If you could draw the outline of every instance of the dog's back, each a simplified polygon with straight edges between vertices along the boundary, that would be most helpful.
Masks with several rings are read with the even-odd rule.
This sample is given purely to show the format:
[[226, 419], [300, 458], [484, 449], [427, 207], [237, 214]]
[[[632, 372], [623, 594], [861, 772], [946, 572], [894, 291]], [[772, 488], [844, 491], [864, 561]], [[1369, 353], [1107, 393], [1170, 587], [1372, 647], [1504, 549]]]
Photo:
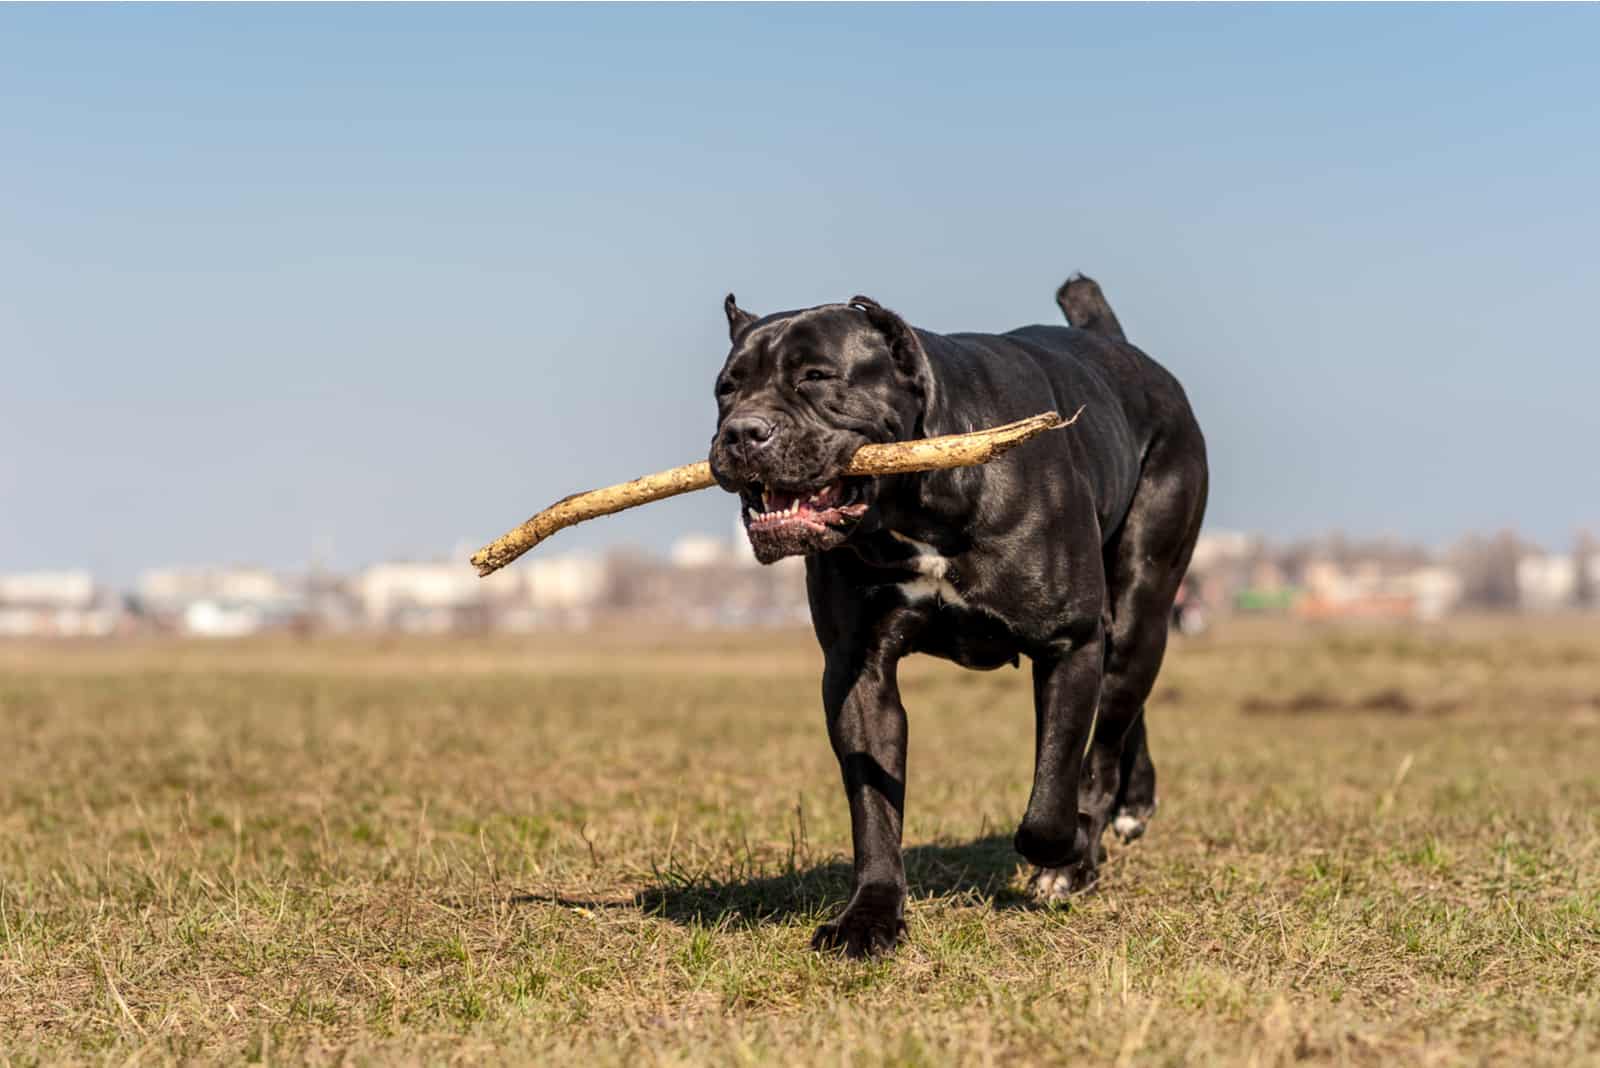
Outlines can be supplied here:
[[1192, 437], [1202, 450], [1199, 428], [1183, 388], [1175, 376], [1160, 363], [1130, 342], [1097, 281], [1080, 273], [1072, 276], [1057, 289], [1056, 300], [1071, 329], [1029, 326], [1013, 331], [1007, 336], [1022, 337], [1103, 372], [1132, 422], [1144, 429], [1140, 437], [1173, 434]]

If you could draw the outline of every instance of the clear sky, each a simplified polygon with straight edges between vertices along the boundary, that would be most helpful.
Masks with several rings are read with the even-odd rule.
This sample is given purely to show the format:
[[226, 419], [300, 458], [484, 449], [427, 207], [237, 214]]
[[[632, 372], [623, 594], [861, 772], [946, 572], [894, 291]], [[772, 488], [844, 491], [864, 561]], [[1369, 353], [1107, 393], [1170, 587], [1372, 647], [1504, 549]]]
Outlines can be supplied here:
[[[1600, 353], [1589, 318], [1600, 282], [1600, 8], [1580, 7], [112, 7], [0, 7], [0, 569], [82, 566], [123, 582], [145, 566], [187, 562], [354, 565], [486, 539], [561, 494], [704, 456], [714, 417], [711, 380], [727, 349], [720, 300], [732, 288], [750, 310], [768, 311], [869, 294], [929, 330], [1000, 330], [1057, 317], [1052, 290], [1074, 268], [1099, 277], [1132, 337], [1185, 381], [1211, 444], [1211, 525], [1288, 536], [1341, 529], [1443, 542], [1468, 529], [1513, 526], [1555, 548], [1600, 519]], [[563, 532], [553, 550], [733, 530], [734, 500], [711, 491]]]

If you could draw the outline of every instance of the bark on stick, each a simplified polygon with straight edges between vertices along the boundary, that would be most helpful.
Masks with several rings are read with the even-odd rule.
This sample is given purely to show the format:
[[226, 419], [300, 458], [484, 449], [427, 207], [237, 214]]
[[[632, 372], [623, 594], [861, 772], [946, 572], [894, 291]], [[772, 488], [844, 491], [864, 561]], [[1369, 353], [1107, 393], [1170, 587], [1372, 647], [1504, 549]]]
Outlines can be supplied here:
[[[564, 497], [472, 555], [471, 562], [482, 577], [507, 565], [556, 532], [576, 523], [715, 485], [709, 464], [703, 461], [648, 475], [631, 481]], [[873, 476], [943, 469], [985, 464], [1040, 433], [1076, 422], [1081, 409], [1067, 420], [1053, 410], [995, 428], [910, 441], [865, 445], [857, 451], [845, 473], [854, 476]]]

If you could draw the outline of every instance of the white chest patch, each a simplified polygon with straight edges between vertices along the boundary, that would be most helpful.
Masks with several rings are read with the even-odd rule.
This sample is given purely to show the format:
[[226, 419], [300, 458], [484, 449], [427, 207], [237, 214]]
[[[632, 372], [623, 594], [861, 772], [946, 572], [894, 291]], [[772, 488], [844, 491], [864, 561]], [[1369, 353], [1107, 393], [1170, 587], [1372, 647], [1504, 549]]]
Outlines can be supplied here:
[[894, 531], [890, 531], [891, 536], [914, 549], [916, 553], [903, 564], [919, 573], [916, 579], [898, 584], [899, 591], [911, 602], [934, 598], [942, 603], [964, 605], [964, 598], [947, 577], [951, 568], [951, 561], [937, 552], [932, 546]]

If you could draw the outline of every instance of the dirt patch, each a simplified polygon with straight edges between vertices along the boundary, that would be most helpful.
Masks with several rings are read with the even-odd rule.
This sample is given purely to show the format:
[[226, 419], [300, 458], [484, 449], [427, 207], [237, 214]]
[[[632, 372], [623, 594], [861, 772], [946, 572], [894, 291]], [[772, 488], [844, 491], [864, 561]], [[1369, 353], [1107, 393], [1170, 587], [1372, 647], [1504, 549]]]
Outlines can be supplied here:
[[1419, 709], [1418, 703], [1399, 689], [1390, 688], [1373, 692], [1360, 700], [1359, 707], [1365, 711], [1382, 712], [1400, 715], [1415, 714]]
[[1240, 702], [1242, 712], [1251, 715], [1289, 715], [1368, 714], [1398, 716], [1447, 716], [1458, 709], [1460, 702], [1452, 698], [1418, 699], [1397, 688], [1386, 688], [1351, 698], [1338, 696], [1322, 690], [1308, 690], [1289, 696], [1252, 694]]

